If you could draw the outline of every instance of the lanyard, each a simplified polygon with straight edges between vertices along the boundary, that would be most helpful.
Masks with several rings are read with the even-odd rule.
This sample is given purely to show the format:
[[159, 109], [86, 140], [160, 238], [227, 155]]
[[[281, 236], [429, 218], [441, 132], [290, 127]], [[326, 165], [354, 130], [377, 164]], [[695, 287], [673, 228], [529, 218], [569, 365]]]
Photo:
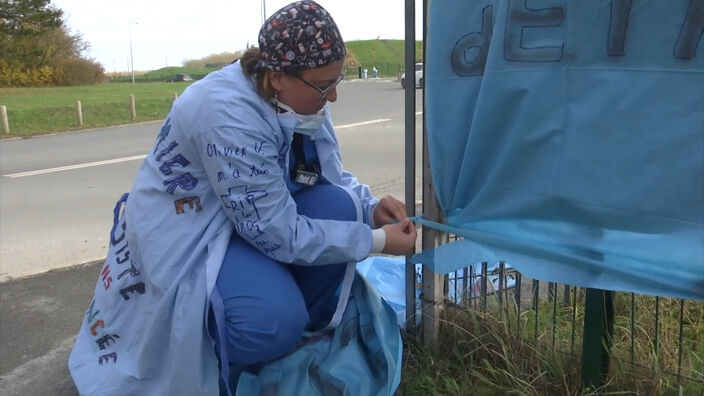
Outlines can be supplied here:
[[321, 172], [320, 167], [317, 161], [308, 162], [306, 158], [304, 147], [303, 135], [299, 133], [293, 133], [292, 149], [295, 156], [296, 163], [295, 167], [291, 170], [291, 178], [294, 182], [310, 186], [314, 185], [318, 181]]

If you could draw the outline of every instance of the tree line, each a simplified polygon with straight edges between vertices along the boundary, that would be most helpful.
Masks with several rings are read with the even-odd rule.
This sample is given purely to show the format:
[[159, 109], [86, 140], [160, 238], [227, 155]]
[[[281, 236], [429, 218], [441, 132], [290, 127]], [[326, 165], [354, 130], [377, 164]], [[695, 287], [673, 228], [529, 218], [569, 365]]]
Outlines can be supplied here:
[[71, 33], [63, 21], [63, 11], [51, 5], [49, 0], [0, 0], [0, 87], [74, 85], [92, 84], [104, 81], [105, 77], [104, 68], [97, 62], [82, 55], [89, 47], [80, 33]]

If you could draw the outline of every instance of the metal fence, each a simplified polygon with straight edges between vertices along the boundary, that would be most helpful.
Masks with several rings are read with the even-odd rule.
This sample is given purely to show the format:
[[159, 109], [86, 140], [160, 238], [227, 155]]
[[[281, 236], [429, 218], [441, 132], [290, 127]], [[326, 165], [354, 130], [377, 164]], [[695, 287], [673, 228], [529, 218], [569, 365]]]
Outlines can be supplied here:
[[[445, 276], [443, 283], [443, 294], [446, 308], [489, 313], [508, 322], [514, 337], [523, 342], [532, 342], [535, 347], [548, 347], [582, 361], [582, 382], [597, 388], [606, 382], [609, 375], [616, 375], [624, 369], [638, 370], [656, 376], [667, 376], [668, 389], [677, 389], [689, 382], [699, 384], [695, 389], [704, 389], [704, 302], [700, 301], [655, 297], [623, 292], [608, 292], [530, 279], [505, 263], [485, 263], [471, 265]], [[588, 301], [590, 292], [608, 296], [602, 306], [606, 320], [598, 337], [590, 336], [591, 327], [600, 325], [600, 321], [589, 317]], [[596, 350], [597, 358], [590, 357]], [[433, 320], [425, 316], [422, 320]]]
[[344, 65], [343, 71], [346, 79], [364, 78], [363, 70], [367, 69], [367, 78], [373, 78], [373, 68], [376, 67], [378, 72], [378, 77], [391, 78], [399, 78], [404, 69], [403, 64], [393, 63], [383, 63], [379, 62], [375, 64], [370, 63], [366, 64]]

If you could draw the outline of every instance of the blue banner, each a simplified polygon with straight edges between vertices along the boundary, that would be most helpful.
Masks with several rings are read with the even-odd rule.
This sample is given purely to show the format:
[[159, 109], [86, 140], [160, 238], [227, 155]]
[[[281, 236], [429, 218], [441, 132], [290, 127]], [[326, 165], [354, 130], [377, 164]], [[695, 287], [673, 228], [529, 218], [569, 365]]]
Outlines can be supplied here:
[[643, 0], [582, 1], [576, 0], [445, 0], [428, 2], [426, 65], [426, 115], [431, 172], [446, 224], [421, 222], [465, 237], [461, 240], [415, 256], [414, 260], [430, 266], [438, 273], [447, 273], [481, 261], [505, 261], [532, 278], [581, 286], [704, 300], [704, 42], [704, 0], [647, 1]]

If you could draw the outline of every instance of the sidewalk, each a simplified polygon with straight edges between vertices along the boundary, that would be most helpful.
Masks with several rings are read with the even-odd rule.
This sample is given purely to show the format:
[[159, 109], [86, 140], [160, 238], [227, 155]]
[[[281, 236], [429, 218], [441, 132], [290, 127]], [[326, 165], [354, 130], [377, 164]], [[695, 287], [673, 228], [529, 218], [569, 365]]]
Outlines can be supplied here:
[[368, 77], [367, 79], [355, 77], [353, 78], [343, 80], [346, 82], [370, 82], [374, 81], [379, 82], [395, 82], [400, 84], [400, 82], [399, 78], [395, 77]]
[[74, 338], [81, 324], [81, 319], [91, 298], [101, 263], [97, 262], [53, 271], [36, 276], [0, 283], [0, 366], [0, 395], [6, 396], [17, 395], [29, 396], [40, 395], [72, 396], [77, 394], [67, 367], [68, 356], [72, 347]]

